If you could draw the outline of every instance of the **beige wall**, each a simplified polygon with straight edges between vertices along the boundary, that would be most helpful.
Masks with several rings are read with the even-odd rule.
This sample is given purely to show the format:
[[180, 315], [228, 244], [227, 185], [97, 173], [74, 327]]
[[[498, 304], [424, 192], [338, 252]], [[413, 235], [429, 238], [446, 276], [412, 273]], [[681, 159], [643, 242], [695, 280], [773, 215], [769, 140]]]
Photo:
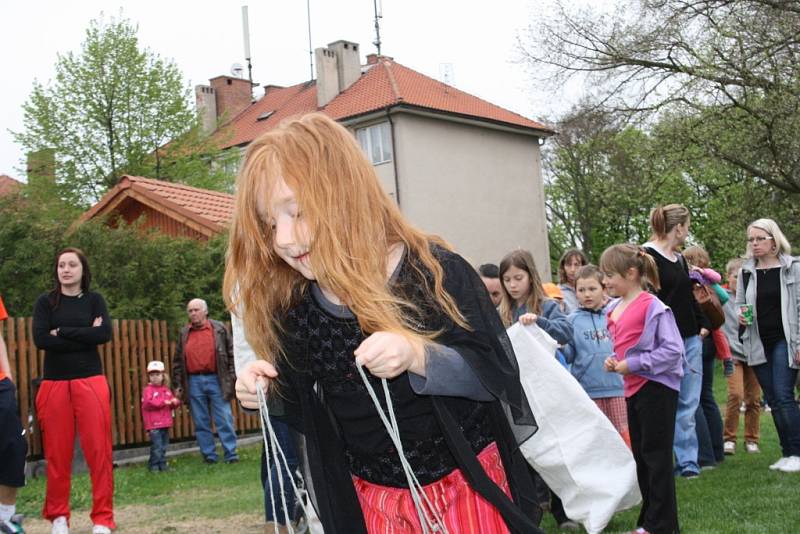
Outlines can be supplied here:
[[[396, 160], [400, 206], [404, 214], [416, 225], [425, 231], [440, 235], [452, 244], [473, 265], [489, 262], [498, 263], [505, 254], [517, 248], [525, 248], [531, 251], [543, 276], [549, 280], [549, 259], [539, 145], [536, 137], [522, 135], [404, 113], [393, 114], [395, 140], [394, 153]], [[375, 167], [385, 185], [394, 186], [393, 165]]]

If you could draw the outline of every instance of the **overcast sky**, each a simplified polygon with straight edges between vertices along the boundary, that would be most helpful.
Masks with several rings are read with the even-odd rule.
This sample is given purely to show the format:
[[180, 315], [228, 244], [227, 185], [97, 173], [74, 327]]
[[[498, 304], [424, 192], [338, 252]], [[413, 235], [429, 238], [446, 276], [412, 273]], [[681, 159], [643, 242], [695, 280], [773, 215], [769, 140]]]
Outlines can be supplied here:
[[[29, 96], [35, 78], [46, 84], [53, 76], [58, 53], [78, 51], [91, 18], [123, 15], [139, 26], [139, 42], [165, 58], [173, 59], [190, 85], [205, 84], [211, 77], [230, 73], [233, 63], [244, 63], [241, 6], [248, 3], [254, 81], [264, 84], [291, 85], [310, 79], [306, 0], [214, 0], [130, 0], [126, 2], [91, 0], [70, 2], [29, 0], [25, 2], [0, 1], [0, 173], [24, 180], [24, 154], [7, 130], [22, 130], [22, 106]], [[542, 13], [542, 0], [383, 0], [381, 25], [382, 53], [413, 69], [440, 79], [445, 65], [449, 64], [454, 86], [536, 120], [549, 116], [579, 95], [581, 89], [571, 88], [569, 99], [533, 90], [523, 68], [514, 62], [517, 36]], [[315, 48], [340, 39], [361, 43], [362, 55], [374, 52], [373, 0], [311, 0], [311, 42]]]

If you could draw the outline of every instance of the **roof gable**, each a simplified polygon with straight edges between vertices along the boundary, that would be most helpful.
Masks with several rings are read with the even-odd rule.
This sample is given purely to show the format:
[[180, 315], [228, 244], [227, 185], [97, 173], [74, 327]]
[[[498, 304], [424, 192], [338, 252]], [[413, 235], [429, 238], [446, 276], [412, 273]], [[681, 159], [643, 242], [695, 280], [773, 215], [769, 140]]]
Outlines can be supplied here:
[[106, 193], [96, 204], [81, 216], [79, 223], [109, 214], [125, 200], [132, 198], [188, 226], [209, 237], [225, 230], [232, 217], [234, 204], [233, 196], [229, 194], [192, 187], [187, 185], [140, 177], [126, 175], [122, 177], [117, 185]]
[[544, 125], [448, 85], [402, 65], [387, 57], [379, 57], [376, 63], [367, 66], [361, 77], [322, 108], [317, 107], [317, 83], [312, 81], [288, 87], [269, 87], [264, 96], [218, 130], [217, 135], [222, 148], [245, 145], [277, 125], [285, 118], [315, 111], [321, 111], [337, 121], [400, 105], [409, 105], [438, 112], [470, 117], [477, 120], [504, 124], [519, 128], [538, 131], [545, 136], [553, 132]]

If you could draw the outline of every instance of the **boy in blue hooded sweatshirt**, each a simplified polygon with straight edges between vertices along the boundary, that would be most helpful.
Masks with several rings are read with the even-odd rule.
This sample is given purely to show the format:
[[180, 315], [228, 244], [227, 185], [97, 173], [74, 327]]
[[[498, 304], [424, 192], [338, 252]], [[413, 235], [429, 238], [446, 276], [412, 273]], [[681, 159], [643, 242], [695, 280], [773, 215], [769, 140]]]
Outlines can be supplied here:
[[607, 327], [606, 308], [608, 302], [603, 289], [603, 275], [595, 265], [586, 265], [579, 270], [576, 276], [576, 294], [579, 307], [567, 317], [573, 329], [573, 338], [563, 349], [564, 356], [570, 365], [570, 371], [586, 392], [608, 418], [630, 448], [630, 438], [628, 428], [627, 413], [623, 391], [623, 380], [621, 375], [607, 372], [604, 367], [605, 360], [613, 354], [613, 344]]

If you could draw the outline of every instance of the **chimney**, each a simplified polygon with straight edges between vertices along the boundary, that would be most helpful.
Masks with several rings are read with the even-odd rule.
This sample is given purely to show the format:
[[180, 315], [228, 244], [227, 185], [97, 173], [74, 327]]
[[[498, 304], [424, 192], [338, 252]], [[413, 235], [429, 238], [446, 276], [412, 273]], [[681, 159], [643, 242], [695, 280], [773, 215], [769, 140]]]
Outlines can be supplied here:
[[339, 82], [339, 92], [341, 93], [358, 80], [361, 74], [361, 67], [359, 53], [359, 44], [347, 41], [340, 40], [329, 44], [328, 48], [333, 51], [336, 56]]
[[359, 44], [347, 41], [340, 40], [329, 44], [327, 48], [319, 48], [315, 50], [315, 60], [317, 72], [317, 99], [318, 107], [324, 107], [340, 93], [345, 90], [358, 80], [361, 75], [361, 68], [359, 54]]
[[29, 185], [38, 186], [51, 186], [55, 185], [55, 150], [51, 148], [47, 148], [32, 152], [27, 153], [27, 180]]
[[208, 134], [212, 133], [217, 128], [217, 116], [216, 93], [212, 87], [207, 85], [195, 85], [196, 108], [200, 120], [203, 133]]
[[226, 121], [231, 119], [252, 104], [252, 89], [253, 85], [249, 80], [228, 76], [219, 76], [209, 80], [211, 89], [215, 95], [216, 109], [216, 119]]

